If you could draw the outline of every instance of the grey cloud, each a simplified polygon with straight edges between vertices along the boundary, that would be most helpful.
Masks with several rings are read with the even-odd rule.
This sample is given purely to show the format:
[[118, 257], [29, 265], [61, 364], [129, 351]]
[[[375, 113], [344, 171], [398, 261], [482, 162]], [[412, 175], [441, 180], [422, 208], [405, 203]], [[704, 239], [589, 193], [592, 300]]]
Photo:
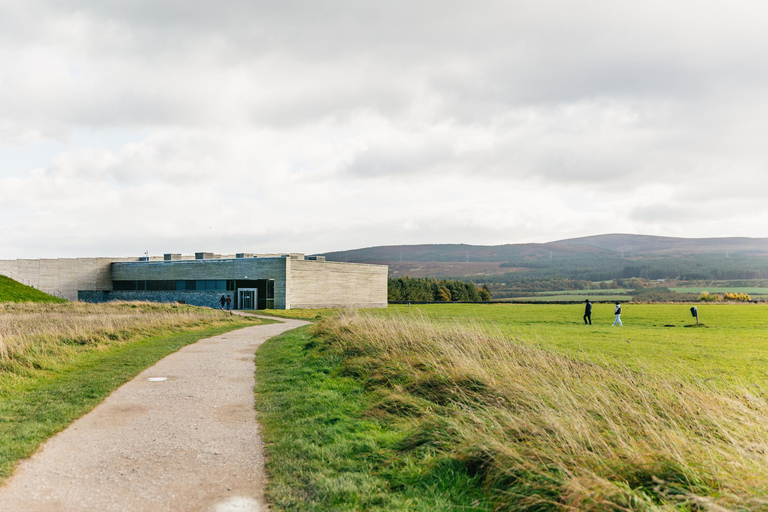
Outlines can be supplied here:
[[[40, 186], [53, 198], [57, 182], [93, 183], [139, 209], [151, 203], [130, 203], [129, 189], [169, 191], [177, 183], [210, 190], [224, 204], [234, 196], [209, 178], [219, 172], [228, 173], [239, 200], [308, 183], [347, 198], [376, 196], [379, 188], [407, 180], [415, 192], [430, 195], [435, 183], [453, 180], [458, 191], [475, 182], [486, 188], [560, 190], [554, 200], [594, 189], [596, 204], [577, 211], [559, 203], [560, 215], [582, 220], [609, 207], [601, 197], [627, 194], [626, 211], [620, 213], [623, 229], [708, 218], [695, 199], [737, 202], [742, 198], [759, 213], [765, 211], [758, 199], [765, 184], [759, 177], [768, 158], [763, 135], [768, 129], [768, 68], [760, 65], [768, 48], [766, 7], [742, 0], [723, 5], [690, 1], [629, 3], [604, 0], [590, 2], [499, 0], [472, 4], [456, 1], [387, 2], [333, 1], [162, 1], [11, 0], [0, 4], [0, 143], [10, 148], [39, 140], [76, 140], [84, 131], [96, 134], [91, 144], [68, 148], [42, 166], [46, 172], [23, 183]], [[494, 236], [481, 224], [468, 227], [453, 219], [440, 232], [423, 213], [412, 213], [384, 228], [390, 241], [428, 233]], [[525, 234], [542, 232], [541, 211], [533, 200], [530, 218], [510, 223]], [[142, 132], [103, 149], [107, 131]], [[635, 196], [646, 186], [661, 188], [669, 195], [657, 201]], [[511, 215], [516, 208], [497, 198], [486, 207]], [[331, 215], [344, 201], [331, 206], [311, 203], [318, 216]], [[352, 226], [348, 230], [377, 244], [371, 230]], [[404, 219], [412, 219], [419, 229], [401, 233]], [[450, 209], [451, 204], [435, 201], [427, 209]], [[579, 222], [556, 227], [562, 235]], [[87, 223], [87, 218], [72, 216], [70, 223]], [[310, 195], [292, 205], [300, 211]], [[322, 230], [319, 239], [330, 240], [333, 234]], [[268, 208], [282, 208], [277, 199]]]

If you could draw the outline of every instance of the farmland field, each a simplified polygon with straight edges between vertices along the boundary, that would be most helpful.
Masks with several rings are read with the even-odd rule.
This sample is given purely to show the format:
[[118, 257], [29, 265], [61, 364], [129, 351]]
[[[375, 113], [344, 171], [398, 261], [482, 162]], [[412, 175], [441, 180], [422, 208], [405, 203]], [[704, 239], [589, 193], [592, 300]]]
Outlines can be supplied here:
[[533, 296], [515, 297], [505, 301], [524, 302], [540, 302], [544, 303], [549, 302], [582, 302], [586, 299], [593, 301], [618, 301], [623, 302], [631, 300], [631, 295], [613, 294], [591, 294], [583, 292], [566, 294], [561, 292], [552, 292], [550, 293], [539, 293]]
[[520, 302], [566, 302], [577, 301], [582, 302], [586, 299], [593, 301], [620, 301], [622, 302], [631, 300], [630, 290], [622, 289], [603, 290], [599, 289], [593, 290], [565, 290], [537, 292], [532, 295], [515, 297], [508, 299], [501, 299], [496, 302], [507, 302], [511, 301]]
[[728, 292], [743, 293], [749, 294], [752, 298], [764, 297], [768, 297], [768, 288], [762, 287], [722, 287], [714, 286], [710, 287], [702, 286], [696, 287], [673, 287], [669, 290], [680, 293], [694, 293], [699, 294], [706, 291], [712, 294], [720, 294]]

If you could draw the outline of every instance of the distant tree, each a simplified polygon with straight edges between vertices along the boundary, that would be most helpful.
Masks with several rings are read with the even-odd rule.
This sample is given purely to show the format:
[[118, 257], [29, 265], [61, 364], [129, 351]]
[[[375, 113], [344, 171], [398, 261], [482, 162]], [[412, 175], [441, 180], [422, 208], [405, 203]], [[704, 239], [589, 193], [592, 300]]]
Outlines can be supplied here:
[[445, 285], [439, 287], [435, 300], [439, 302], [450, 302], [452, 297], [451, 292]]

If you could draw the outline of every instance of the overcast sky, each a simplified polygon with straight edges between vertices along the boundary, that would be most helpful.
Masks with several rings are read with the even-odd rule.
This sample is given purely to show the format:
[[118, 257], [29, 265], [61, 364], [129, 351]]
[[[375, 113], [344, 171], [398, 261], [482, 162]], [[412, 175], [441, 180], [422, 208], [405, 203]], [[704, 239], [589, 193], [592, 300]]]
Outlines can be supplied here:
[[768, 5], [760, 1], [504, 1], [150, 0], [0, 0], [0, 258], [87, 256], [133, 256], [171, 252], [321, 252], [381, 245], [428, 243], [495, 244], [544, 241], [614, 232], [676, 236], [768, 236]]

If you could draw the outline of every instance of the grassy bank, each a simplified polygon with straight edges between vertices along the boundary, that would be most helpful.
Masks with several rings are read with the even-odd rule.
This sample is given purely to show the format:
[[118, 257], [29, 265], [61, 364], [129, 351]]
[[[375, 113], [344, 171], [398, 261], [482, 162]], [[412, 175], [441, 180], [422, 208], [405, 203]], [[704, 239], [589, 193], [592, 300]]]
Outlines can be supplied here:
[[[582, 351], [536, 335], [540, 330], [528, 324], [510, 330], [510, 324], [448, 320], [441, 312], [428, 316], [389, 312], [360, 315], [348, 314], [319, 323], [314, 332], [270, 341], [257, 354], [260, 367], [259, 404], [272, 459], [270, 497], [281, 510], [768, 510], [768, 408], [765, 377], [751, 380], [702, 378], [698, 369], [691, 366], [687, 375], [678, 374], [683, 367], [676, 360], [664, 372], [663, 360], [651, 353], [645, 361], [637, 352], [632, 368], [609, 356], [610, 349]], [[653, 331], [678, 334], [672, 329], [652, 325], [660, 316], [676, 314], [672, 309], [645, 310], [646, 327], [596, 333], [615, 346], [627, 345], [622, 336], [631, 336], [633, 341]], [[726, 309], [709, 313], [722, 324], [735, 323], [719, 332], [733, 339], [750, 332], [764, 319], [753, 319], [744, 327], [741, 312]], [[525, 315], [531, 323], [563, 318], [545, 306], [530, 306]], [[679, 329], [680, 337], [694, 337], [707, 329]], [[577, 328], [561, 325], [557, 332], [565, 338]], [[701, 355], [701, 346], [685, 339], [691, 353]], [[715, 368], [717, 360], [697, 360]], [[753, 340], [753, 350], [766, 350]], [[729, 362], [720, 371], [730, 373]]]
[[83, 304], [70, 303], [66, 304], [0, 304], [0, 411], [0, 480], [9, 476], [18, 461], [31, 455], [42, 442], [90, 410], [115, 389], [160, 359], [186, 345], [203, 338], [261, 322], [256, 320], [188, 306], [140, 303]]
[[31, 287], [24, 285], [4, 275], [0, 275], [0, 303], [10, 302], [14, 302], [18, 303], [23, 302], [52, 303], [65, 303], [68, 302], [64, 299], [50, 295]]

